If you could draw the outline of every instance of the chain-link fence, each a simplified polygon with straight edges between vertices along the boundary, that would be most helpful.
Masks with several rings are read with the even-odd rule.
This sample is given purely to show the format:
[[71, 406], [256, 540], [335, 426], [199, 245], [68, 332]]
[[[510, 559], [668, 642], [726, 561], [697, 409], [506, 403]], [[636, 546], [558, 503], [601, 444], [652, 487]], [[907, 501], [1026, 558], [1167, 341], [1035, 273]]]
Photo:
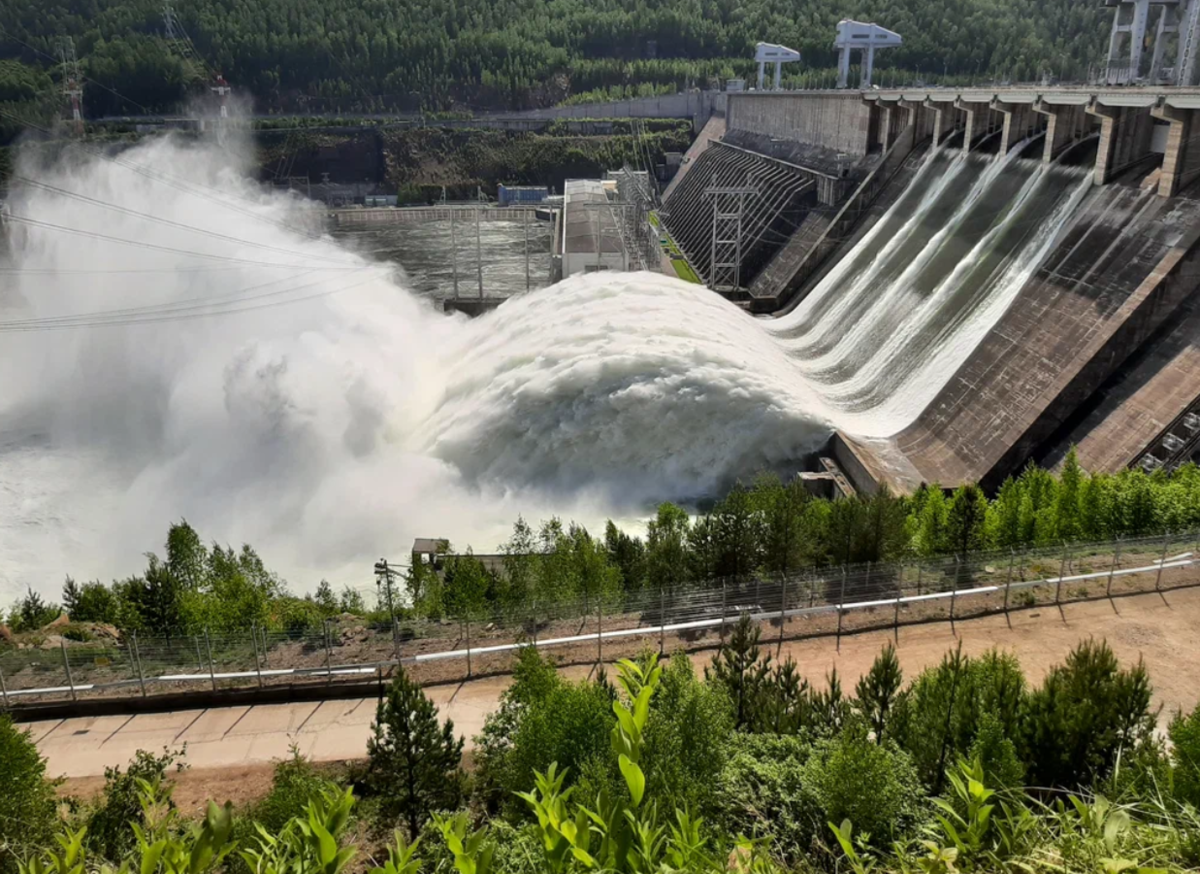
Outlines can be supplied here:
[[451, 682], [510, 670], [516, 650], [530, 645], [553, 651], [561, 664], [584, 664], [634, 655], [649, 647], [665, 651], [714, 648], [743, 614], [759, 625], [766, 643], [829, 635], [839, 644], [841, 635], [926, 622], [950, 621], [1027, 608], [1181, 588], [1198, 584], [1196, 533], [935, 558], [874, 565], [853, 565], [722, 580], [674, 589], [626, 591], [565, 602], [527, 604], [463, 618], [398, 619], [379, 625], [345, 616], [327, 621], [321, 629], [292, 633], [252, 630], [142, 638], [135, 634], [81, 643], [50, 635], [41, 644], [0, 648], [0, 704], [7, 707], [26, 702], [348, 681], [386, 678], [399, 662], [422, 683]]

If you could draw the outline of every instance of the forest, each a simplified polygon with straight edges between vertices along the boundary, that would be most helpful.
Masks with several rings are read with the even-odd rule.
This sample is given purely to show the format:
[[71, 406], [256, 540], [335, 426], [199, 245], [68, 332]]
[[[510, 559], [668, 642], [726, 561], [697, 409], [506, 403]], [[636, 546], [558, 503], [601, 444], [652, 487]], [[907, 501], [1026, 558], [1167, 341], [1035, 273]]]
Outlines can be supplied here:
[[0, 103], [31, 83], [40, 90], [61, 76], [56, 68], [60, 39], [72, 37], [84, 77], [84, 108], [89, 117], [174, 111], [191, 94], [201, 93], [217, 71], [261, 112], [431, 111], [453, 109], [480, 111], [552, 105], [584, 95], [599, 98], [708, 86], [710, 79], [752, 75], [753, 45], [759, 41], [780, 42], [802, 51], [804, 63], [788, 70], [790, 85], [827, 83], [836, 58], [832, 45], [836, 22], [847, 17], [875, 21], [903, 35], [904, 44], [881, 58], [880, 65], [930, 80], [987, 76], [1022, 81], [1049, 75], [1078, 80], [1103, 59], [1111, 12], [1099, 4], [1064, 0], [862, 0], [849, 4], [818, 0], [801, 5], [752, 0], [280, 0], [173, 0], [174, 35], [167, 39], [163, 6], [158, 0], [10, 0], [0, 7], [0, 57], [21, 65], [0, 69]]
[[811, 568], [973, 555], [990, 550], [1017, 550], [1200, 530], [1200, 469], [1191, 463], [1170, 474], [1127, 470], [1115, 475], [1083, 472], [1072, 449], [1058, 474], [1032, 466], [1004, 483], [991, 500], [974, 484], [948, 491], [931, 484], [904, 498], [884, 492], [834, 500], [810, 496], [800, 481], [763, 473], [747, 485], [739, 483], [705, 511], [693, 513], [671, 503], [662, 504], [641, 533], [628, 533], [610, 521], [602, 533], [553, 518], [534, 526], [519, 518], [508, 541], [484, 549], [499, 560], [485, 565], [466, 544], [445, 543], [446, 561], [441, 573], [414, 559], [397, 593], [377, 591], [373, 605], [360, 587], [346, 586], [340, 592], [325, 580], [302, 597], [268, 569], [253, 547], [208, 546], [187, 521], [171, 525], [162, 557], [151, 553], [143, 573], [122, 580], [79, 582], [68, 576], [60, 607], [31, 592], [11, 608], [8, 625], [15, 632], [35, 632], [65, 611], [74, 622], [97, 622], [147, 634], [230, 632], [255, 627], [299, 635], [340, 613], [358, 614], [387, 628], [397, 602], [406, 617], [428, 619], [497, 617], [602, 598], [616, 600], [646, 592], [700, 590], [760, 575], [776, 575]]

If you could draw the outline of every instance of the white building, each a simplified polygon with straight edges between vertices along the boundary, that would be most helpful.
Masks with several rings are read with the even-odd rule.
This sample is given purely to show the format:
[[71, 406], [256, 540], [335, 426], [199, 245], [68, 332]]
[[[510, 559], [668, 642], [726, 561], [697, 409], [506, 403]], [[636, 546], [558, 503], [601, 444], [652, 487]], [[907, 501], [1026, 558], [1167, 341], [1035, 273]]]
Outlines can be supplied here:
[[601, 180], [565, 180], [560, 247], [563, 278], [576, 274], [606, 270], [626, 271], [630, 269], [629, 259], [622, 239], [617, 210], [610, 201], [608, 190]]

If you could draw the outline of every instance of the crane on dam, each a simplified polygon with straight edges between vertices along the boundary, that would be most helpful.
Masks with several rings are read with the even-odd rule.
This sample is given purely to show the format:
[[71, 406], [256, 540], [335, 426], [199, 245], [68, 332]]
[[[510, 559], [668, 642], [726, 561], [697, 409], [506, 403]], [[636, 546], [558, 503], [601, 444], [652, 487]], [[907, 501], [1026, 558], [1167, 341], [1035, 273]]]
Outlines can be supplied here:
[[757, 89], [762, 92], [764, 84], [765, 67], [767, 63], [774, 63], [773, 91], [780, 90], [782, 63], [798, 62], [802, 59], [799, 51], [780, 45], [761, 42], [756, 45], [755, 61], [758, 65]]
[[895, 47], [902, 44], [901, 36], [874, 23], [866, 23], [847, 19], [839, 22], [834, 47], [839, 50], [838, 69], [839, 73], [838, 88], [848, 88], [851, 54], [855, 50], [862, 51], [862, 72], [861, 87], [865, 90], [870, 88], [873, 69], [875, 52], [880, 49]]

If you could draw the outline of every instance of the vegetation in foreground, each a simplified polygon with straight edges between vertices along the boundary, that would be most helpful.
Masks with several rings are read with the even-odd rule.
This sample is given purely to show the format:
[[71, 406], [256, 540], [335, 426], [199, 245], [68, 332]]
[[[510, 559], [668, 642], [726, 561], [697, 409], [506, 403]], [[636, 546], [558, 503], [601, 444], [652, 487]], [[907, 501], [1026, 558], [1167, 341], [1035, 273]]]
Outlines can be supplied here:
[[906, 685], [894, 651], [887, 647], [850, 694], [835, 674], [818, 688], [807, 684], [794, 662], [777, 663], [760, 648], [755, 626], [743, 621], [701, 679], [683, 653], [662, 664], [655, 653], [617, 664], [616, 674], [570, 683], [533, 649], [522, 652], [513, 683], [475, 741], [475, 770], [468, 776], [460, 766], [462, 739], [403, 673], [379, 704], [368, 760], [334, 776], [295, 756], [279, 764], [271, 793], [243, 811], [210, 803], [203, 819], [191, 823], [173, 806], [167, 772], [175, 757], [140, 754], [127, 771], [109, 770], [103, 795], [95, 801], [57, 804], [29, 735], [0, 719], [0, 870], [25, 874], [70, 874], [114, 870], [156, 874], [320, 872], [511, 874], [582, 872], [930, 872], [978, 871], [1069, 874], [1195, 870], [1200, 862], [1200, 709], [1171, 719], [1167, 741], [1156, 736], [1149, 680], [1142, 665], [1121, 667], [1106, 644], [1085, 640], [1038, 684], [1029, 682], [1013, 657], [994, 651], [972, 659], [954, 651]]
[[[964, 486], [948, 494], [933, 484], [906, 498], [886, 493], [835, 500], [812, 498], [798, 480], [786, 484], [774, 475], [761, 475], [748, 487], [739, 484], [707, 511], [693, 516], [674, 504], [662, 504], [641, 538], [608, 523], [602, 538], [577, 525], [550, 519], [536, 529], [519, 519], [509, 540], [499, 546], [500, 560], [486, 565], [470, 551], [447, 559], [442, 573], [414, 560], [402, 593], [383, 589], [372, 608], [357, 589], [346, 587], [340, 593], [324, 580], [309, 596], [297, 597], [280, 577], [269, 571], [252, 547], [207, 546], [186, 521], [170, 527], [164, 556], [150, 555], [144, 573], [108, 584], [67, 579], [60, 607], [30, 592], [8, 614], [12, 631], [37, 631], [65, 611], [74, 623], [101, 623], [145, 634], [224, 632], [257, 628], [294, 634], [320, 627], [325, 619], [347, 612], [389, 626], [391, 601], [403, 615], [426, 618], [527, 615], [531, 605], [575, 604], [645, 592], [673, 592], [806, 568], [948, 556], [963, 558], [987, 549], [1011, 550], [1152, 535], [1200, 530], [1200, 469], [1190, 463], [1170, 475], [1128, 470], [1116, 475], [1084, 473], [1071, 452], [1059, 475], [1033, 467], [1005, 483], [991, 501], [977, 486]], [[59, 633], [86, 635], [86, 629], [69, 628]]]

